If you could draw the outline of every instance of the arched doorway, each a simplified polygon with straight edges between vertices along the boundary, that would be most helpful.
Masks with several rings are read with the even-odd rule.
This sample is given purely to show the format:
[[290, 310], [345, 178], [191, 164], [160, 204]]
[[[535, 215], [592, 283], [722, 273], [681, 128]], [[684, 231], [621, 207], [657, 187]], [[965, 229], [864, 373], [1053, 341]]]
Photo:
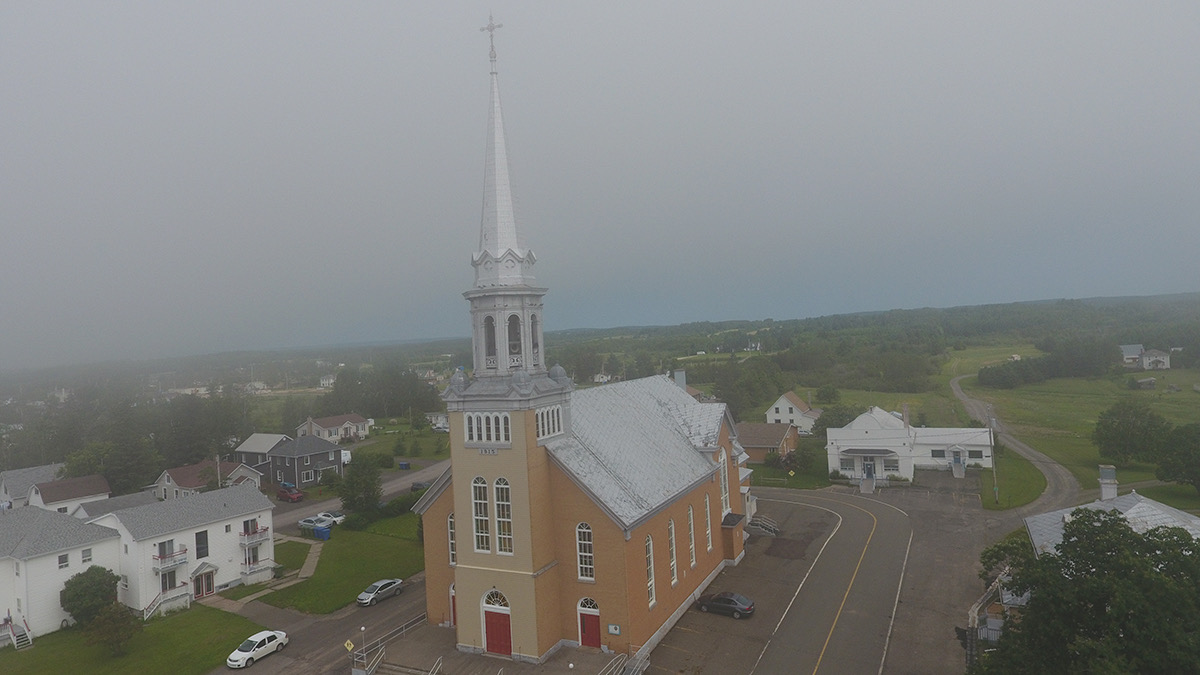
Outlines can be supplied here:
[[597, 648], [601, 648], [601, 638], [599, 612], [598, 604], [591, 598], [582, 598], [578, 604], [579, 628], [580, 642], [581, 646]]
[[485, 648], [488, 653], [511, 656], [512, 651], [511, 628], [511, 611], [506, 597], [497, 590], [493, 589], [484, 596], [482, 603], [484, 639]]

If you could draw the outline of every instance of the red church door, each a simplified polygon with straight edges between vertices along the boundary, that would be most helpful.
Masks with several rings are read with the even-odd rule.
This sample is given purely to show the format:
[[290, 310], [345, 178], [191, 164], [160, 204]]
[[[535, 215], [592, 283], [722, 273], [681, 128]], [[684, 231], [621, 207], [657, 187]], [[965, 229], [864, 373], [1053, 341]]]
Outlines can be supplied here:
[[591, 614], [579, 613], [580, 623], [581, 644], [585, 647], [601, 648], [601, 637], [599, 615]]
[[511, 638], [510, 615], [505, 613], [485, 611], [486, 650], [489, 653], [507, 656], [511, 656], [512, 649], [511, 644]]

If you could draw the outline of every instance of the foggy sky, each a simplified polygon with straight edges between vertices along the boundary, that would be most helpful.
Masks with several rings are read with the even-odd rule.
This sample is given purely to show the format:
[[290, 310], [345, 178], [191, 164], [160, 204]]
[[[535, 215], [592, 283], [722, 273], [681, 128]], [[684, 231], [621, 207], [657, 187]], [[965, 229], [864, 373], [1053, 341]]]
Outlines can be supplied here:
[[537, 280], [546, 287], [546, 330], [732, 319], [795, 318], [860, 311], [1200, 291], [1200, 130], [1200, 3], [1034, 2], [979, 3], [385, 2], [117, 2], [3, 2], [0, 13], [0, 369], [250, 349], [468, 335], [469, 258], [478, 241], [488, 100], [488, 12], [495, 15], [499, 75], [521, 229], [538, 258]]

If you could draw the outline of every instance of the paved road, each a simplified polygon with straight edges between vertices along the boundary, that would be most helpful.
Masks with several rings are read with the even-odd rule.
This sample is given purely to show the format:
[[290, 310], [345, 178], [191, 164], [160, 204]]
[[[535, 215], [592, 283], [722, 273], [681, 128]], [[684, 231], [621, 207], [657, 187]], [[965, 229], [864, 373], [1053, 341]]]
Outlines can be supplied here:
[[969, 415], [974, 419], [991, 425], [998, 439], [1005, 445], [1032, 462], [1046, 478], [1047, 487], [1038, 499], [1018, 511], [1022, 516], [1056, 510], [1079, 504], [1082, 499], [1082, 490], [1077, 480], [1065, 467], [1008, 433], [1003, 424], [990, 404], [967, 396], [960, 386], [960, 380], [970, 375], [961, 375], [952, 379], [950, 385], [954, 394], [963, 404]]

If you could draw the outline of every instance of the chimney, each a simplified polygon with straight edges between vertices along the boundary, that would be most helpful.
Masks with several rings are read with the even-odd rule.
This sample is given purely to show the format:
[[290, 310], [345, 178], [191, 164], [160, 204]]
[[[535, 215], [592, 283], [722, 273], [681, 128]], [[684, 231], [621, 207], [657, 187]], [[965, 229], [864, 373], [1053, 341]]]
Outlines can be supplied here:
[[1099, 465], [1099, 481], [1101, 493], [1100, 500], [1105, 501], [1115, 499], [1118, 493], [1118, 484], [1115, 473], [1116, 473], [1115, 466], [1111, 465]]
[[677, 385], [678, 386], [686, 391], [687, 387], [686, 376], [686, 370], [676, 370], [674, 373], [674, 380]]

